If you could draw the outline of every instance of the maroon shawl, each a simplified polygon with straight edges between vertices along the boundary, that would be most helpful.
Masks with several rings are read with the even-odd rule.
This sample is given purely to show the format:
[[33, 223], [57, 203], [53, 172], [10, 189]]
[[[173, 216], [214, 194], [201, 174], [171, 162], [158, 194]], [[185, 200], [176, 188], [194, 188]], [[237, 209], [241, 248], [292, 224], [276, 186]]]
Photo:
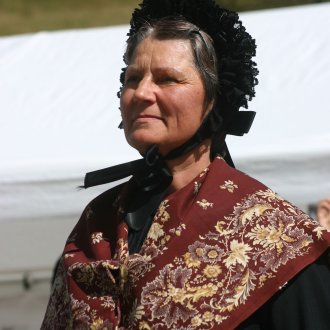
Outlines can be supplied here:
[[233, 329], [260, 307], [286, 283], [305, 267], [317, 259], [330, 245], [330, 233], [298, 209], [259, 182], [229, 166], [220, 158], [216, 158], [209, 167], [192, 182], [182, 189], [170, 195], [160, 204], [144, 244], [138, 254], [129, 255], [127, 242], [128, 228], [124, 222], [125, 196], [130, 185], [126, 184], [110, 190], [99, 196], [88, 205], [67, 241], [59, 267], [42, 329]]

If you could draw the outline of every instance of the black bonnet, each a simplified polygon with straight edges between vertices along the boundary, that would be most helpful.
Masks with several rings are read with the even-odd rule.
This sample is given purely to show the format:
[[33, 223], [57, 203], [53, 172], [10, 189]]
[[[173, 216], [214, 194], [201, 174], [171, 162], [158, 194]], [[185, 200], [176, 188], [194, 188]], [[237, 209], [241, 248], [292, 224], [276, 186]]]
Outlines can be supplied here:
[[[136, 10], [132, 13], [131, 26], [127, 35], [130, 39], [142, 26], [151, 21], [166, 17], [171, 17], [178, 16], [194, 24], [204, 31], [212, 38], [217, 56], [218, 64], [218, 75], [219, 85], [216, 103], [219, 112], [227, 124], [227, 129], [234, 124], [232, 122], [234, 113], [238, 111], [240, 107], [248, 108], [248, 102], [254, 97], [255, 93], [254, 87], [258, 82], [256, 78], [258, 71], [255, 64], [252, 60], [256, 52], [256, 47], [255, 40], [247, 33], [245, 28], [242, 24], [237, 13], [220, 7], [212, 0], [144, 0]], [[121, 84], [124, 80], [124, 73], [121, 76]], [[235, 115], [236, 121], [239, 116]]]

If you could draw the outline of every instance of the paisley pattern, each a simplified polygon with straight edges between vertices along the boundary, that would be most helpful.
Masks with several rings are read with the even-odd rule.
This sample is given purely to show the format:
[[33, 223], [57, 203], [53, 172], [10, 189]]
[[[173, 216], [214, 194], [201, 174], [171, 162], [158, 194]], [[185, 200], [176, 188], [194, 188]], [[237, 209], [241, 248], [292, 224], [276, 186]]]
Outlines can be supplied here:
[[[109, 223], [110, 215], [101, 219], [96, 216], [97, 211], [93, 203], [87, 208], [68, 241], [61, 266], [59, 270], [42, 329], [54, 329], [55, 320], [69, 328], [116, 329], [232, 329], [250, 315], [302, 269], [317, 258], [330, 245], [330, 233], [305, 214], [259, 182], [226, 165], [222, 159], [216, 158], [214, 162], [189, 185], [169, 196], [160, 204], [146, 239], [138, 254], [128, 255], [127, 228], [122, 219], [125, 203], [124, 192], [112, 209], [113, 222]], [[115, 245], [110, 243], [111, 234], [116, 236]], [[109, 208], [109, 203], [104, 203], [97, 208]]]

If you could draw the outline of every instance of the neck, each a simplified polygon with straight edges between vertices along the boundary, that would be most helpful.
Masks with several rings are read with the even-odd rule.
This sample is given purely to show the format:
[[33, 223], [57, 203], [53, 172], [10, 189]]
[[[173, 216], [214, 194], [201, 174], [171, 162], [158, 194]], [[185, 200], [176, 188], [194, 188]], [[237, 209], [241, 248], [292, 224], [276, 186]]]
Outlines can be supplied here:
[[188, 153], [182, 156], [175, 159], [166, 161], [167, 165], [171, 171], [173, 178], [172, 182], [169, 189], [169, 194], [180, 189], [187, 185], [189, 183], [210, 164], [210, 153], [211, 139], [205, 140], [194, 149]]

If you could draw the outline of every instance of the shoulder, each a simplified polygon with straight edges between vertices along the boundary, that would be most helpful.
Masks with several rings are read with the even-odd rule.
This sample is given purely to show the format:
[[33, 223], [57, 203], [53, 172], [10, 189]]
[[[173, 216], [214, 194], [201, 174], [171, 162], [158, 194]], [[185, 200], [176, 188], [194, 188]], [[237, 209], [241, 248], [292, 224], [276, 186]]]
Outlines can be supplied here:
[[[213, 188], [217, 200], [221, 201], [219, 208], [227, 210], [227, 214], [225, 217], [229, 223], [239, 224], [243, 226], [248, 240], [253, 242], [253, 246], [260, 244], [273, 251], [273, 247], [277, 248], [279, 254], [283, 254], [286, 260], [290, 259], [292, 250], [302, 251], [300, 250], [311, 249], [312, 244], [317, 251], [324, 251], [330, 242], [330, 233], [327, 233], [325, 228], [321, 227], [318, 222], [310, 217], [296, 206], [285, 199], [268, 187], [247, 175], [229, 166], [223, 161], [218, 165], [221, 166], [216, 170], [217, 182], [223, 182], [219, 191], [218, 187]], [[309, 259], [311, 263], [321, 253], [310, 253], [310, 255], [315, 255]], [[287, 246], [287, 250], [283, 249]]]
[[321, 255], [318, 259], [305, 268], [292, 279], [265, 304], [256, 312], [237, 328], [243, 330], [254, 329], [272, 329], [276, 330], [315, 329], [324, 330], [329, 329], [330, 319], [329, 309], [330, 303], [330, 251], [328, 250]]
[[109, 189], [99, 195], [88, 203], [84, 211], [92, 209], [95, 212], [100, 212], [109, 210], [111, 208], [116, 207], [116, 203], [120, 196], [123, 191], [127, 185], [127, 182], [120, 184]]
[[[232, 188], [233, 193], [238, 191], [243, 194], [248, 194], [254, 191], [259, 190], [263, 190], [270, 189], [266, 185], [254, 178], [236, 168], [230, 166], [226, 163], [224, 159], [220, 157], [216, 157], [213, 162], [215, 168], [218, 176], [220, 180], [224, 182], [223, 189], [228, 188], [228, 189]], [[233, 185], [231, 188], [231, 184]]]
[[214, 160], [215, 166], [213, 172], [212, 182], [218, 182], [217, 187], [213, 188], [223, 200], [231, 202], [236, 205], [244, 203], [251, 204], [262, 204], [266, 203], [268, 205], [273, 204], [274, 207], [283, 206], [293, 206], [291, 204], [270, 188], [261, 182], [245, 173], [228, 165], [222, 158], [218, 157]]
[[228, 165], [225, 161], [220, 158], [218, 158], [220, 168], [218, 176], [222, 179], [217, 182], [224, 182], [220, 186], [221, 190], [232, 196], [232, 199], [235, 203], [235, 205], [245, 205], [250, 207], [263, 205], [268, 206], [266, 210], [280, 210], [291, 216], [301, 216], [304, 214], [304, 217], [308, 218], [316, 224], [316, 221], [312, 220], [297, 207], [292, 203], [287, 200], [275, 191], [258, 180], [239, 170]]
[[121, 196], [127, 185], [127, 182], [125, 182], [109, 189], [99, 195], [87, 204], [80, 217], [77, 223], [73, 229], [67, 241], [67, 244], [71, 242], [75, 241], [80, 237], [84, 237], [90, 233], [95, 231], [104, 231], [107, 227], [111, 228], [116, 225], [116, 221], [120, 202], [119, 201]]

